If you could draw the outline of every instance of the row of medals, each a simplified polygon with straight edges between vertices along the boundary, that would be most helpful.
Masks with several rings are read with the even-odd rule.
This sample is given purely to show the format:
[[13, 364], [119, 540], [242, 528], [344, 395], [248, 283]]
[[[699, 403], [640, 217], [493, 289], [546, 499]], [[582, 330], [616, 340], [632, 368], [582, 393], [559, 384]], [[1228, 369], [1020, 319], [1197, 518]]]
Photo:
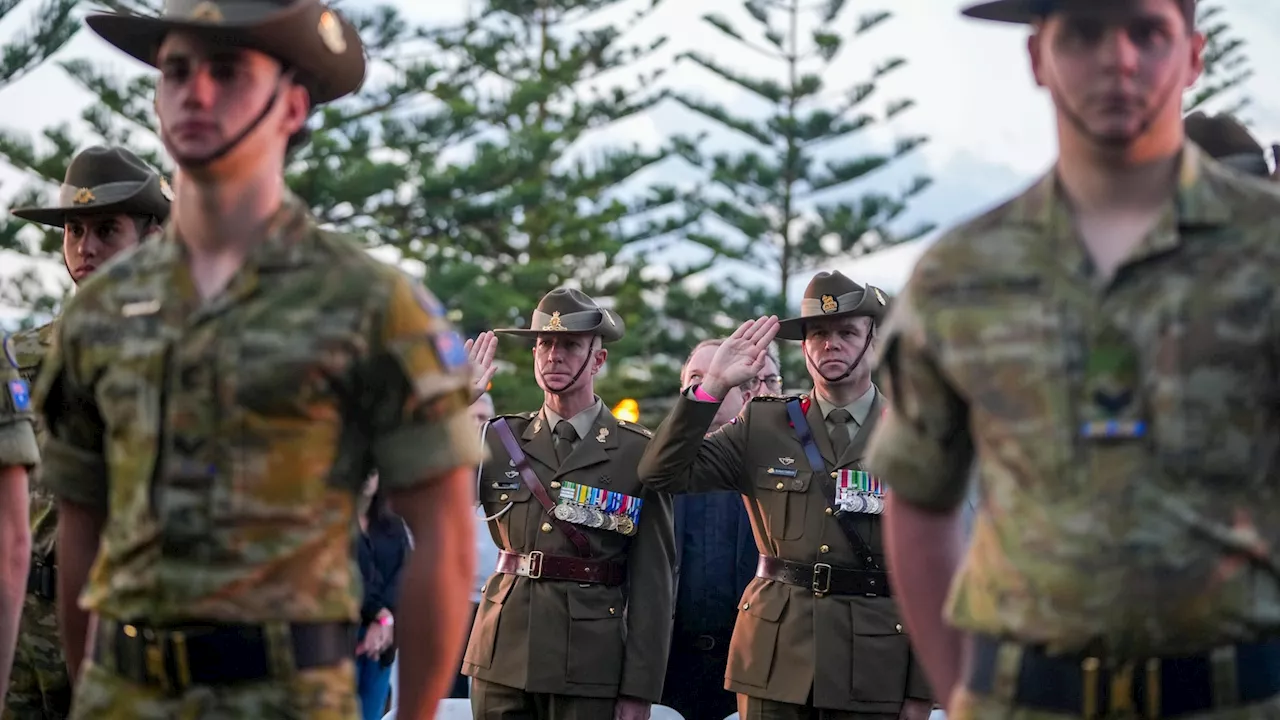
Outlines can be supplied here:
[[569, 503], [563, 503], [556, 506], [554, 513], [555, 517], [563, 521], [588, 527], [613, 531], [629, 536], [636, 532], [636, 526], [634, 522], [629, 516], [606, 513], [598, 508]]
[[841, 511], [846, 512], [869, 514], [882, 514], [884, 507], [884, 500], [880, 497], [872, 494], [858, 493], [846, 502], [841, 504]]

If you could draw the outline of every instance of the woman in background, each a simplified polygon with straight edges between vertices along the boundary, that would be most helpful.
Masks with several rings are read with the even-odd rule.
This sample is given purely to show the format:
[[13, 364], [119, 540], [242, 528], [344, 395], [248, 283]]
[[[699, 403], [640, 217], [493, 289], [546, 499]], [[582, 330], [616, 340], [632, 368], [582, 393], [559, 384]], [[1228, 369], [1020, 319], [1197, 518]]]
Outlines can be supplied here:
[[379, 490], [378, 477], [375, 473], [366, 483], [361, 498], [359, 518], [361, 531], [357, 554], [363, 581], [362, 626], [359, 632], [356, 663], [358, 696], [361, 702], [363, 720], [380, 720], [386, 711], [390, 692], [392, 666], [396, 654], [394, 629], [396, 604], [402, 572], [411, 544], [407, 527], [400, 517], [391, 512], [385, 497]]

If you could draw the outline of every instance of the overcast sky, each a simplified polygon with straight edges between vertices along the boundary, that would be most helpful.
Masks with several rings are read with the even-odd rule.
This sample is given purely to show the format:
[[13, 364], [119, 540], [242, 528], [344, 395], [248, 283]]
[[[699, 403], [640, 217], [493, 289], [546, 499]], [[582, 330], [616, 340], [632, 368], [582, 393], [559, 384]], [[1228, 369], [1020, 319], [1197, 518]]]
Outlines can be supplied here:
[[[848, 0], [842, 29], [851, 27], [858, 15], [893, 6], [895, 17], [848, 46], [828, 79], [832, 95], [865, 78], [870, 66], [895, 54], [905, 56], [909, 64], [883, 83], [867, 109], [878, 112], [891, 100], [911, 96], [918, 105], [885, 127], [875, 128], [830, 148], [833, 159], [884, 147], [897, 136], [926, 134], [931, 141], [909, 159], [829, 197], [896, 188], [918, 173], [928, 173], [935, 184], [914, 203], [903, 225], [927, 220], [946, 227], [1018, 191], [1047, 168], [1056, 150], [1047, 98], [1032, 85], [1025, 56], [1025, 29], [972, 21], [959, 17], [960, 0]], [[695, 47], [725, 63], [766, 74], [776, 67], [728, 41], [697, 18], [716, 7], [746, 31], [755, 29], [736, 3], [713, 0], [665, 0], [658, 11], [633, 32], [638, 40], [663, 32], [671, 39], [657, 63]], [[1224, 0], [1236, 33], [1245, 39], [1257, 75], [1246, 89], [1255, 101], [1245, 116], [1264, 145], [1280, 140], [1280, 99], [1270, 90], [1278, 77], [1270, 68], [1280, 67], [1280, 45], [1274, 42], [1275, 28], [1280, 27], [1280, 4], [1274, 0]], [[0, 126], [28, 132], [76, 117], [89, 98], [50, 64], [0, 92]], [[636, 142], [651, 147], [672, 133], [708, 130], [710, 149], [745, 147], [744, 140], [678, 106], [667, 104], [588, 139], [578, 151], [586, 154], [615, 142]], [[862, 280], [893, 290], [901, 284], [921, 248], [915, 242], [843, 266]], [[667, 75], [667, 83], [748, 113], [760, 111], [745, 92], [686, 63]], [[143, 72], [144, 67], [107, 46], [85, 29], [57, 57], [91, 58], [121, 72]], [[426, 22], [447, 22], [465, 16], [467, 0], [439, 0], [429, 3], [400, 0], [407, 13]], [[8, 38], [21, 29], [39, 2], [27, 0], [0, 23], [0, 38]], [[668, 165], [642, 179], [689, 180], [689, 169]], [[0, 167], [0, 203], [22, 178]], [[0, 277], [20, 262], [16, 255], [0, 253]], [[62, 267], [52, 267], [50, 281], [61, 279]], [[361, 6], [364, 0], [346, 0], [348, 5]]]

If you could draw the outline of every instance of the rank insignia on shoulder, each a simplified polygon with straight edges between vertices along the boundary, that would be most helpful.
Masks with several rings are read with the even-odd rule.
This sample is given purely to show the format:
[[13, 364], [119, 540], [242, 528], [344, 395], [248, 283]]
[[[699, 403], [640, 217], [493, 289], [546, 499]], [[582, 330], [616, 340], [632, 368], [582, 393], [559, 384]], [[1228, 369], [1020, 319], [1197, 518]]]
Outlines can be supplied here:
[[618, 425], [631, 431], [641, 435], [647, 438], [652, 438], [652, 432], [640, 425], [619, 420]]
[[766, 471], [768, 475], [772, 476], [789, 477], [795, 478], [799, 472], [794, 469], [788, 468], [768, 467]]
[[19, 412], [26, 412], [31, 410], [31, 400], [29, 386], [25, 380], [21, 379], [14, 379], [7, 382], [8, 390], [15, 410]]

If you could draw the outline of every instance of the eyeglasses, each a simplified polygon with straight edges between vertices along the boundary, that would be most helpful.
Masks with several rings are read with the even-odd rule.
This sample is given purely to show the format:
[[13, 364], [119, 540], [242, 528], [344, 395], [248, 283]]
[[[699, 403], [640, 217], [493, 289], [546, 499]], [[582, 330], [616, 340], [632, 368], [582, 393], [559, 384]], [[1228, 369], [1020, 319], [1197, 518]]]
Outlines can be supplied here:
[[782, 392], [783, 378], [780, 374], [771, 374], [758, 377], [746, 383], [742, 386], [744, 390], [751, 392], [757, 392], [762, 385], [769, 392], [779, 394]]
[[[780, 394], [782, 390], [783, 382], [783, 377], [777, 373], [753, 378], [739, 385], [738, 388], [744, 392], [754, 393], [758, 391], [763, 385], [766, 390], [773, 393]], [[689, 376], [688, 384], [689, 386], [700, 384], [704, 377], [696, 373]]]

